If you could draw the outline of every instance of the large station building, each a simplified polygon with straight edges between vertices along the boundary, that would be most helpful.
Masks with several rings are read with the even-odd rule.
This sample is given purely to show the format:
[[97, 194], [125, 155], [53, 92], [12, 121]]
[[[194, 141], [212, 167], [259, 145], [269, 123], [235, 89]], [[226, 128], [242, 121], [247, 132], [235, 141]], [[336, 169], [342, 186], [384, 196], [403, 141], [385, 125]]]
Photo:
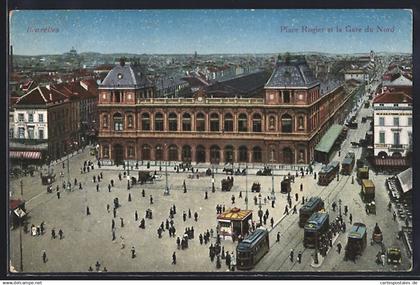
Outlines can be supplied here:
[[[249, 96], [243, 93], [236, 95], [232, 92], [218, 92], [214, 89], [201, 89], [191, 98], [156, 98], [155, 87], [137, 67], [122, 61], [113, 68], [105, 78], [99, 88], [98, 110], [100, 121], [98, 141], [100, 146], [99, 156], [104, 164], [119, 164], [123, 162], [150, 161], [172, 161], [223, 164], [227, 162], [248, 163], [306, 164], [314, 159], [314, 150], [324, 134], [333, 123], [343, 123], [345, 116], [351, 109], [353, 91], [342, 84], [334, 82], [321, 83], [315, 77], [303, 58], [291, 60], [279, 61], [270, 75], [262, 81], [260, 73], [253, 87]], [[249, 80], [237, 79], [245, 84], [252, 84], [252, 76]]]

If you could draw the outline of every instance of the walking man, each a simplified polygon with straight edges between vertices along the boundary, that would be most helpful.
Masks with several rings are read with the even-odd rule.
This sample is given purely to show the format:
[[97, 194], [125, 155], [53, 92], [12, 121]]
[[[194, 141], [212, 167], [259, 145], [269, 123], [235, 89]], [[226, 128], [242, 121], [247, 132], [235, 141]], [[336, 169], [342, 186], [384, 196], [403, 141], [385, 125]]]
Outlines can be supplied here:
[[341, 252], [342, 246], [340, 242], [337, 244], [337, 249], [339, 255]]
[[135, 214], [135, 221], [138, 221], [138, 214], [136, 209]]
[[153, 198], [151, 194], [150, 197], [150, 204], [153, 204]]
[[291, 249], [290, 254], [290, 261], [293, 262], [294, 255], [294, 251], [295, 250]]
[[299, 251], [297, 256], [297, 260], [299, 264], [301, 263], [302, 253], [303, 252]]
[[86, 211], [87, 215], [90, 215], [91, 214], [90, 211], [89, 207], [87, 205]]
[[55, 229], [53, 228], [51, 232], [51, 235], [54, 240], [56, 237]]
[[280, 240], [280, 231], [279, 233], [278, 231], [277, 236], [276, 242], [279, 242]]
[[58, 233], [59, 233], [60, 241], [63, 237], [63, 231], [60, 229]]
[[198, 219], [198, 214], [196, 211], [194, 214], [194, 219], [196, 223]]
[[350, 214], [349, 217], [350, 224], [352, 224], [352, 214]]
[[303, 191], [303, 183], [301, 183], [300, 186], [300, 191]]
[[47, 255], [45, 250], [43, 250], [43, 253], [42, 258], [44, 263], [48, 262], [47, 261]]
[[136, 256], [136, 254], [134, 246], [132, 246], [131, 251], [131, 256], [133, 260]]
[[271, 225], [272, 229], [274, 225], [274, 220], [272, 216], [270, 220]]
[[283, 214], [289, 215], [287, 214], [289, 214], [288, 207], [286, 204], [285, 209], [285, 210]]
[[99, 192], [99, 184], [96, 184], [96, 191]]
[[172, 257], [172, 264], [176, 265], [176, 252], [173, 252]]

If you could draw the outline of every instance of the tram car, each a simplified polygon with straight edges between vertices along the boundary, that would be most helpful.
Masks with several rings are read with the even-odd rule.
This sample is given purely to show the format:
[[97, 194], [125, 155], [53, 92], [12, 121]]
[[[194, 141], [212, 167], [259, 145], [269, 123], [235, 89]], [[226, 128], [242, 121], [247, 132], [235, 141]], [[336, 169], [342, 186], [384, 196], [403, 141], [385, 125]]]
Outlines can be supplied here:
[[351, 173], [353, 170], [355, 163], [355, 156], [354, 152], [348, 152], [343, 160], [341, 164], [341, 172], [339, 172], [343, 175], [351, 175]]
[[239, 243], [236, 248], [237, 264], [237, 270], [249, 270], [253, 268], [269, 250], [269, 233], [266, 229], [258, 228], [246, 238]]
[[369, 168], [368, 166], [364, 166], [357, 169], [357, 180], [360, 185], [362, 184], [362, 180], [365, 179], [369, 179]]
[[365, 224], [361, 223], [354, 223], [348, 235], [348, 239], [347, 243], [345, 247], [345, 261], [349, 260], [355, 261], [355, 260], [358, 255], [362, 255], [363, 252], [366, 247], [367, 243], [367, 229]]
[[56, 180], [56, 174], [50, 173], [40, 173], [41, 181], [42, 181], [42, 185], [49, 185], [55, 182]]
[[304, 238], [303, 243], [306, 248], [314, 248], [319, 246], [320, 237], [324, 234], [329, 230], [329, 214], [325, 212], [314, 212], [311, 216], [307, 221], [304, 227]]
[[299, 210], [299, 225], [302, 229], [303, 228], [307, 221], [312, 215], [312, 214], [321, 210], [324, 209], [324, 201], [319, 197], [311, 197]]
[[339, 162], [335, 161], [333, 161], [328, 164], [328, 165], [322, 167], [319, 173], [318, 174], [318, 185], [325, 186], [329, 185], [330, 182], [335, 178], [339, 171]]
[[233, 179], [226, 178], [228, 179], [222, 179], [221, 183], [221, 187], [222, 191], [230, 191], [233, 186]]
[[256, 182], [254, 182], [251, 188], [251, 192], [259, 192], [261, 191], [261, 187], [260, 183]]

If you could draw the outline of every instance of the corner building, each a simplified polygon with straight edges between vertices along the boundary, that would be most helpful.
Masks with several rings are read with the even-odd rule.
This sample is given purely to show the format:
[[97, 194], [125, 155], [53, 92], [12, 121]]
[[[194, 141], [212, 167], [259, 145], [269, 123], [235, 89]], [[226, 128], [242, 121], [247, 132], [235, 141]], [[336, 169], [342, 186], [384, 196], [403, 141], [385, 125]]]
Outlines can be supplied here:
[[206, 90], [200, 90], [191, 98], [155, 98], [155, 86], [134, 66], [121, 62], [110, 71], [99, 87], [98, 111], [100, 120], [99, 132], [100, 158], [104, 164], [120, 164], [124, 161], [169, 161], [225, 164], [225, 162], [252, 163], [306, 164], [313, 160], [315, 147], [330, 125], [343, 122], [346, 114], [351, 108], [349, 99], [352, 92], [347, 92], [343, 85], [323, 84], [316, 79], [304, 60], [298, 59], [277, 64], [269, 79], [258, 94], [248, 98], [206, 96]]

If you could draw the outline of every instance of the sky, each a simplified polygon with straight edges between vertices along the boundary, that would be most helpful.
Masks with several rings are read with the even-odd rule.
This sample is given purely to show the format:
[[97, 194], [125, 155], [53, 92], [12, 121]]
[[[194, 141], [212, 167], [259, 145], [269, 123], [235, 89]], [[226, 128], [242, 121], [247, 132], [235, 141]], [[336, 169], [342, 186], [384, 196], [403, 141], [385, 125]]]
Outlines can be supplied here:
[[155, 54], [191, 54], [195, 51], [199, 54], [230, 53], [271, 53], [312, 51], [331, 53], [366, 53], [370, 51], [399, 52], [412, 53], [412, 11], [399, 9], [351, 10], [247, 10], [46, 10], [42, 11], [28, 10], [12, 11], [9, 16], [10, 30], [10, 41], [15, 55], [61, 54], [68, 51], [73, 47], [79, 52]]

